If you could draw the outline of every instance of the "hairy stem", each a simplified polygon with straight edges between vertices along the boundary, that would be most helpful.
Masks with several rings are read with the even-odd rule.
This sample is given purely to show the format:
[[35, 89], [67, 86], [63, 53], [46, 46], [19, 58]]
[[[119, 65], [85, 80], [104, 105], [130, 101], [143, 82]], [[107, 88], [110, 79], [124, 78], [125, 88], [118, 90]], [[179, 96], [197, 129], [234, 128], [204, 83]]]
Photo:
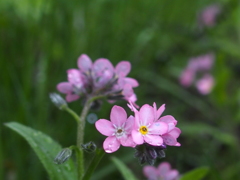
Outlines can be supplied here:
[[79, 180], [81, 180], [84, 174], [84, 153], [82, 149], [81, 148], [81, 144], [83, 144], [84, 136], [85, 121], [86, 117], [91, 105], [92, 100], [90, 99], [92, 98], [87, 98], [82, 111], [80, 115], [80, 117], [78, 121], [77, 130], [77, 146], [79, 150], [78, 149], [77, 161], [78, 179]]

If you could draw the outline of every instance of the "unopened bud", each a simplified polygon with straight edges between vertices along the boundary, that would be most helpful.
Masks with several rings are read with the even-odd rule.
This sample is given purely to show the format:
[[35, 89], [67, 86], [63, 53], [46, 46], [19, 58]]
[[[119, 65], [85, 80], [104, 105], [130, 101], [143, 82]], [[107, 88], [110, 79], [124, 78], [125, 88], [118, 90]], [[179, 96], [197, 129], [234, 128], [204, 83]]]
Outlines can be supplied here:
[[55, 163], [58, 164], [62, 164], [68, 160], [71, 156], [72, 154], [72, 150], [69, 148], [65, 148], [63, 149], [61, 150], [63, 151], [60, 151], [54, 160]]
[[67, 107], [67, 103], [59, 94], [55, 93], [50, 93], [49, 96], [51, 100], [58, 108], [62, 110], [66, 107]]
[[93, 153], [96, 149], [97, 147], [95, 143], [91, 141], [85, 144], [82, 144], [81, 146], [83, 150], [89, 153]]

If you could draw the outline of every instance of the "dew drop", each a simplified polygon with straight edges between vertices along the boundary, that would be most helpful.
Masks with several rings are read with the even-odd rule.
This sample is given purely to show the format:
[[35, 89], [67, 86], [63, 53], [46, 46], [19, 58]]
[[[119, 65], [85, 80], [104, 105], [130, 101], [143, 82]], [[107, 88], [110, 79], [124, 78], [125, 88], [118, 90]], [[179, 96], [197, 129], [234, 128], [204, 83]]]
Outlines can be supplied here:
[[104, 150], [108, 153], [112, 153], [112, 150], [110, 149], [106, 149]]

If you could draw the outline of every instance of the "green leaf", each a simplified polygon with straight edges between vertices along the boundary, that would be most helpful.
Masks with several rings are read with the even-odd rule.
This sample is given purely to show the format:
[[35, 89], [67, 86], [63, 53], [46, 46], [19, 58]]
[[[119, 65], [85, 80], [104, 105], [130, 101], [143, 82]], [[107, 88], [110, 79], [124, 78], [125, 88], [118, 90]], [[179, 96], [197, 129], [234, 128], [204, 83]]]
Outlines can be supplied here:
[[206, 176], [209, 171], [209, 168], [207, 167], [201, 167], [199, 168], [198, 168], [184, 174], [180, 179], [181, 180], [194, 180], [192, 179], [196, 180], [200, 180]]
[[112, 157], [111, 159], [113, 162], [117, 167], [121, 173], [125, 180], [137, 180], [137, 179], [134, 175], [124, 163], [115, 157]]
[[95, 155], [89, 166], [84, 175], [83, 180], [89, 180], [91, 177], [95, 169], [98, 165], [105, 153], [103, 149], [96, 149]]
[[57, 154], [62, 150], [61, 146], [49, 137], [41, 132], [15, 122], [5, 123], [6, 126], [15, 131], [19, 134], [28, 142], [35, 152], [43, 164], [50, 177], [51, 180], [72, 180], [77, 179], [77, 176], [75, 167], [73, 161], [70, 159], [66, 162], [64, 164], [60, 165], [55, 164], [53, 161]]

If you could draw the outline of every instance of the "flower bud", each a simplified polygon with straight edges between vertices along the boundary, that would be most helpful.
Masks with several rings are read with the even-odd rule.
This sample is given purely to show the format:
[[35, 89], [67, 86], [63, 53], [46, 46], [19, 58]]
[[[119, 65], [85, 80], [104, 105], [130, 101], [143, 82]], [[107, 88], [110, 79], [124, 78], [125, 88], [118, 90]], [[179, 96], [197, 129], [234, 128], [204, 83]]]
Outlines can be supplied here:
[[60, 151], [54, 160], [55, 163], [58, 164], [62, 164], [68, 160], [71, 156], [72, 154], [72, 150], [69, 148], [65, 148], [63, 149], [61, 150], [63, 151]]
[[87, 152], [90, 153], [96, 152], [95, 151], [97, 147], [95, 143], [91, 141], [85, 144], [81, 144], [82, 149]]
[[135, 156], [139, 161], [142, 166], [145, 162], [146, 163], [150, 165], [153, 165], [155, 162], [157, 158], [161, 158], [165, 157], [165, 154], [164, 149], [166, 149], [166, 145], [157, 146], [153, 146], [146, 143], [142, 144], [135, 147], [136, 153], [135, 151]]
[[49, 96], [52, 102], [61, 110], [63, 110], [66, 106], [67, 108], [67, 103], [59, 94], [55, 93], [50, 93]]

